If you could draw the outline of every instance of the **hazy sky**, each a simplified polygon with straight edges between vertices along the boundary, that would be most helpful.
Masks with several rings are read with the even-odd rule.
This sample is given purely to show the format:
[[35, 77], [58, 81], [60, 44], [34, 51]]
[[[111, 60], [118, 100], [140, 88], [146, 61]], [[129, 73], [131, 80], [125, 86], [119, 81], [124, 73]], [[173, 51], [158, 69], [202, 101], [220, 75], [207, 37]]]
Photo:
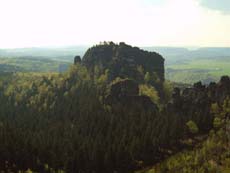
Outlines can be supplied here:
[[230, 46], [230, 0], [0, 0], [0, 48], [13, 47], [53, 46], [70, 45], [82, 45], [99, 43], [101, 41], [111, 41], [118, 42], [123, 41], [133, 45], [142, 46]]

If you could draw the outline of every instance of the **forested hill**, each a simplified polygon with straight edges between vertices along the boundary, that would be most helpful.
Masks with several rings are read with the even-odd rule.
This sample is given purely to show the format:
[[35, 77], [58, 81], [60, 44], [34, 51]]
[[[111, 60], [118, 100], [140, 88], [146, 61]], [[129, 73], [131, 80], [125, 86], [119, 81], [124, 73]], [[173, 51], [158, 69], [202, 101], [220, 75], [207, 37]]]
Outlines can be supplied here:
[[171, 84], [164, 80], [164, 60], [159, 54], [147, 52], [123, 43], [118, 45], [112, 43], [100, 44], [89, 49], [82, 59], [77, 56], [74, 63], [65, 74], [16, 73], [0, 78], [0, 170], [5, 173], [16, 172], [29, 173], [33, 172], [40, 173], [115, 173], [128, 173], [159, 162], [173, 154], [189, 147], [185, 141], [200, 135], [206, 135], [214, 128], [220, 128], [229, 123], [230, 111], [230, 80], [228, 76], [222, 77], [219, 83], [211, 83], [208, 87], [196, 82], [193, 87], [185, 89], [173, 88]]

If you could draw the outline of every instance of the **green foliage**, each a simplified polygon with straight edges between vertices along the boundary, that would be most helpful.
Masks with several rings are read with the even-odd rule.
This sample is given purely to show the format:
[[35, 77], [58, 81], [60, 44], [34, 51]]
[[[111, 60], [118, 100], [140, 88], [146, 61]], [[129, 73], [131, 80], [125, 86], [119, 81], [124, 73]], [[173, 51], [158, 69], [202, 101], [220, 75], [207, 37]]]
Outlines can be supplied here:
[[25, 173], [33, 173], [29, 168]]
[[149, 83], [151, 79], [150, 73], [148, 72], [147, 71], [144, 77], [144, 81], [147, 83]]
[[[199, 130], [196, 123], [201, 127], [207, 125], [206, 121], [209, 115], [202, 117], [199, 108], [194, 113], [192, 117], [184, 116], [171, 111], [164, 105], [160, 111], [151, 112], [146, 110], [145, 105], [137, 105], [141, 108], [137, 112], [135, 108], [128, 110], [123, 108], [122, 105], [109, 105], [105, 104], [105, 90], [109, 87], [108, 83], [108, 70], [92, 77], [87, 68], [78, 64], [69, 69], [66, 73], [60, 74], [54, 73], [50, 74], [44, 73], [17, 73], [11, 74], [6, 78], [1, 78], [0, 91], [0, 169], [6, 172], [40, 172], [49, 173], [80, 172], [84, 173], [91, 172], [126, 172], [131, 171], [156, 161], [160, 161], [174, 151], [181, 149], [181, 142], [185, 136], [185, 123], [193, 135], [194, 140]], [[218, 125], [218, 132], [214, 131], [210, 137], [200, 149], [193, 152], [175, 156], [176, 159], [166, 161], [159, 165], [154, 172], [172, 170], [175, 172], [195, 172], [218, 171], [216, 165], [218, 158], [212, 156], [223, 152], [223, 161], [222, 165], [226, 165], [230, 162], [224, 158], [229, 153], [225, 152], [227, 145], [227, 135], [216, 119], [213, 123]], [[149, 96], [154, 103], [159, 104], [160, 100], [157, 90], [150, 84], [140, 84], [140, 95], [144, 95]], [[226, 123], [225, 118], [229, 116], [229, 101], [226, 99], [223, 106], [220, 104], [218, 109], [214, 109], [213, 113], [216, 118], [222, 118], [221, 122]], [[171, 92], [171, 88], [170, 84], [164, 83], [165, 93], [169, 99]], [[117, 82], [125, 79], [117, 78], [112, 82]]]
[[[159, 146], [165, 143], [172, 143], [175, 139], [176, 133], [169, 124], [174, 117], [167, 114], [161, 116], [159, 112], [154, 114], [141, 107], [139, 112], [123, 110], [115, 110], [106, 104], [105, 106], [101, 100], [107, 75], [100, 76], [97, 80], [92, 81], [89, 73], [86, 68], [80, 65], [75, 65], [70, 68], [68, 72], [61, 74], [31, 73], [16, 73], [6, 79], [2, 79], [2, 84], [0, 88], [0, 141], [5, 141], [0, 143], [0, 160], [8, 161], [14, 172], [20, 170], [24, 173], [29, 167], [32, 172], [53, 172], [61, 170], [68, 172], [78, 172], [79, 170], [96, 172], [116, 170], [123, 172], [137, 168], [140, 163], [144, 163], [153, 160], [155, 155], [160, 153]], [[159, 98], [155, 89], [149, 86], [145, 86], [146, 92], [157, 102]], [[6, 170], [6, 167], [0, 164], [0, 170]], [[16, 163], [16, 167], [12, 166]]]
[[210, 107], [211, 111], [209, 111], [215, 115], [218, 115], [220, 112], [220, 108], [218, 104], [219, 103], [214, 103], [211, 105], [211, 109]]
[[158, 95], [158, 93], [154, 87], [150, 85], [145, 85], [145, 84], [143, 85], [139, 85], [139, 89], [140, 95], [144, 95], [150, 97], [150, 98], [154, 103], [159, 104], [160, 99]]
[[[208, 136], [202, 139], [200, 135], [197, 138], [197, 142], [193, 148], [188, 150], [181, 151], [167, 158], [163, 161], [157, 164], [150, 169], [141, 171], [137, 171], [137, 173], [178, 173], [176, 172], [185, 173], [191, 173], [195, 172], [202, 173], [209, 173], [213, 172], [218, 173], [229, 172], [230, 168], [230, 161], [229, 156], [230, 158], [229, 145], [229, 132], [225, 129], [230, 125], [230, 121], [224, 121], [219, 127], [218, 131], [211, 130]], [[194, 126], [194, 122], [190, 121], [190, 126]], [[225, 111], [220, 109], [219, 115]], [[198, 141], [199, 138], [203, 140]], [[223, 104], [222, 107], [227, 104]]]
[[195, 122], [191, 120], [187, 122], [186, 125], [188, 128], [190, 132], [190, 133], [195, 134], [196, 134], [200, 131], [199, 130]]
[[159, 173], [173, 173], [177, 172], [184, 173], [203, 172], [203, 173], [207, 172], [207, 173], [211, 172], [220, 173], [229, 170], [229, 161], [228, 159], [229, 151], [228, 149], [223, 142], [224, 138], [220, 138], [216, 135], [210, 137], [201, 144], [201, 147], [196, 147], [191, 151], [185, 151], [177, 154], [171, 157], [170, 157], [163, 162], [158, 165], [155, 166], [151, 169], [147, 171], [142, 171], [138, 173], [150, 173], [154, 172]]
[[172, 96], [173, 91], [173, 87], [171, 83], [169, 81], [165, 81], [163, 84], [164, 99], [167, 104], [168, 100], [169, 102]]
[[223, 113], [228, 116], [230, 116], [230, 97], [229, 96], [224, 100], [223, 107]]
[[222, 120], [220, 118], [216, 117], [215, 119], [214, 117], [213, 126], [214, 128], [219, 129], [220, 128], [222, 124]]
[[97, 82], [98, 85], [106, 84], [106, 83], [108, 80], [108, 76], [109, 70], [107, 69], [104, 74], [102, 74], [98, 77]]

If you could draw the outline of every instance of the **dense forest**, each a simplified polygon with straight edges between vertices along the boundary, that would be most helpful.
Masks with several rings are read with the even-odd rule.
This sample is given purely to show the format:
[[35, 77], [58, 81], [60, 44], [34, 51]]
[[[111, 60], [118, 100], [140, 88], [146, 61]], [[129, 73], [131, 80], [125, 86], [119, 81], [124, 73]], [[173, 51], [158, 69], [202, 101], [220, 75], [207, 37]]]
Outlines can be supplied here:
[[183, 87], [177, 87], [172, 83], [166, 80], [164, 76], [164, 58], [157, 53], [145, 51], [122, 43], [116, 44], [111, 42], [94, 46], [87, 51], [83, 58], [76, 56], [73, 65], [64, 73], [26, 73], [22, 72], [6, 74], [2, 73], [0, 79], [0, 167], [1, 173], [33, 173], [84, 173], [147, 172], [189, 172], [205, 173], [226, 171], [230, 166], [230, 155], [228, 150], [230, 137], [229, 121], [230, 115], [230, 80], [229, 76], [223, 76], [218, 83], [211, 83], [205, 86], [199, 81], [189, 88]]

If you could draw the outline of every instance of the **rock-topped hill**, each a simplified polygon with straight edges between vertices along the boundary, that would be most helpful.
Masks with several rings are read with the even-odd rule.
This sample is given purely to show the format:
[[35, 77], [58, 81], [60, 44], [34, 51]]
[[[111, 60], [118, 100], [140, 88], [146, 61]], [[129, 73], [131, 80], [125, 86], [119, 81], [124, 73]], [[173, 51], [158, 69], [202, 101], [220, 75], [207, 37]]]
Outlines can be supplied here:
[[[144, 75], [148, 72], [157, 76], [161, 80], [159, 81], [164, 81], [164, 60], [162, 56], [157, 53], [145, 51], [138, 48], [130, 46], [124, 43], [117, 44], [111, 43], [107, 43], [95, 46], [87, 50], [87, 51], [83, 57], [81, 63], [87, 67], [93, 76], [97, 73], [97, 75], [103, 74], [108, 68], [109, 72], [109, 80], [112, 81], [117, 77], [124, 78], [129, 78], [134, 79], [137, 81], [144, 81]], [[75, 57], [75, 62], [79, 62], [79, 57]]]

